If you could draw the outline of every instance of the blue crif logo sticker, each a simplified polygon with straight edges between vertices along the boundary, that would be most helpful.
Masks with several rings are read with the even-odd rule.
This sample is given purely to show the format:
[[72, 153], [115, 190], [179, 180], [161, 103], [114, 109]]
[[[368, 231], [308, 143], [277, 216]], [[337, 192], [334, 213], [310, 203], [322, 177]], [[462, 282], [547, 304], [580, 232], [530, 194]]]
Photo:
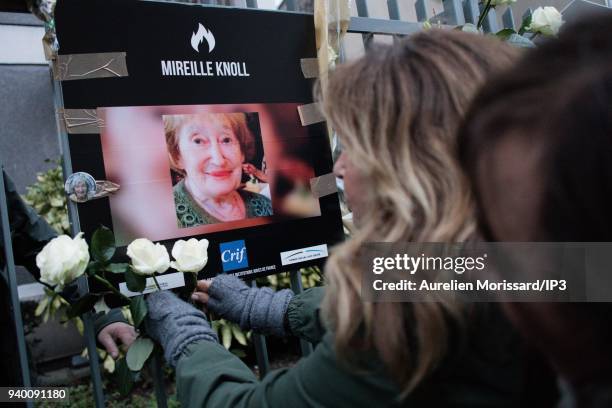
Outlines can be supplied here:
[[249, 266], [248, 261], [245, 240], [238, 240], [220, 244], [221, 259], [222, 263], [223, 271], [226, 272], [247, 267]]

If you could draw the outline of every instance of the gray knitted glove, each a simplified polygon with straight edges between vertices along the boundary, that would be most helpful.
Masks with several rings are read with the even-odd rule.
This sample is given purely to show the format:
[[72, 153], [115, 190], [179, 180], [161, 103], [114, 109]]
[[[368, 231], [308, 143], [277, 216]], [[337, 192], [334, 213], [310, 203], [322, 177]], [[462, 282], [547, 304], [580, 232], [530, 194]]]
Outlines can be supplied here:
[[284, 324], [286, 311], [293, 294], [292, 290], [286, 289], [276, 292], [269, 288], [250, 288], [240, 279], [231, 275], [218, 275], [213, 281], [208, 291], [209, 297], [207, 304], [208, 309], [226, 319], [238, 323], [243, 330], [252, 329], [261, 333], [282, 336], [286, 335]]
[[148, 313], [145, 321], [147, 333], [154, 339], [162, 345], [166, 361], [174, 368], [178, 361], [189, 344], [200, 341], [209, 341], [218, 342], [218, 338], [209, 323], [206, 317], [202, 312], [191, 305], [181, 300], [169, 291], [154, 292], [147, 296]]

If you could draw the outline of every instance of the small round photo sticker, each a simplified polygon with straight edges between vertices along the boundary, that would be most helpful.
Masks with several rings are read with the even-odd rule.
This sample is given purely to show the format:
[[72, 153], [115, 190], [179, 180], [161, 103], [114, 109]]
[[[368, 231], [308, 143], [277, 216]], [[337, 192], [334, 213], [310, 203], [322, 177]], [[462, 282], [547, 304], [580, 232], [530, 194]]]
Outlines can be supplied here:
[[90, 174], [83, 172], [78, 172], [69, 176], [65, 184], [65, 192], [73, 202], [84, 202], [93, 197], [96, 191], [96, 186], [95, 179]]

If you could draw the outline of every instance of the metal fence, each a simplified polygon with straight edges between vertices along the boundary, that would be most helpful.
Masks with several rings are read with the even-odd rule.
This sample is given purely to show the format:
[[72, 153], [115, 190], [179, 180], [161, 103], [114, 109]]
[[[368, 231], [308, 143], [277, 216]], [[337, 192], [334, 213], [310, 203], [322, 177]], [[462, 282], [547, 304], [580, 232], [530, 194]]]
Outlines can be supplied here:
[[[31, 386], [31, 381], [29, 369], [28, 356], [26, 344], [20, 304], [18, 294], [14, 260], [12, 248], [12, 243], [5, 185], [4, 180], [2, 163], [0, 161], [0, 226], [2, 230], [2, 234], [0, 238], [0, 248], [4, 261], [1, 272], [1, 278], [8, 289], [9, 301], [10, 308], [12, 312], [12, 322], [14, 326], [16, 339], [17, 349], [21, 371], [21, 379], [23, 386], [27, 387]], [[33, 406], [29, 402], [28, 407]]]
[[[348, 34], [361, 34], [364, 48], [371, 46], [376, 35], [400, 37], [420, 31], [423, 27], [422, 23], [427, 20], [444, 25], [455, 25], [470, 22], [475, 24], [478, 17], [480, 8], [477, 0], [443, 0], [443, 11], [434, 16], [428, 0], [416, 0], [415, 9], [418, 21], [411, 22], [401, 20], [397, 0], [387, 0], [389, 20], [368, 17], [368, 8], [365, 0], [355, 0], [357, 16], [351, 18]], [[6, 280], [10, 294], [17, 337], [18, 351], [22, 369], [22, 379], [25, 386], [31, 385], [28, 366], [28, 361], [15, 275], [15, 271], [12, 253], [4, 184], [0, 176], [0, 224], [2, 228], [2, 236], [5, 264], [2, 271], [2, 278]], [[97, 356], [96, 339], [93, 327], [92, 315], [84, 316], [86, 344], [90, 358], [90, 369], [96, 407], [103, 407], [105, 403], [99, 360], [91, 356]], [[253, 340], [259, 372], [262, 377], [268, 373], [270, 367], [265, 336], [253, 335]], [[154, 378], [156, 399], [159, 407], [167, 407], [167, 398], [164, 387], [162, 363], [158, 358], [151, 361]], [[197, 1], [177, 1], [185, 3], [196, 3], [214, 6], [227, 6], [257, 8], [257, 0], [201, 0]], [[312, 11], [303, 7], [312, 7], [312, 1], [285, 0], [280, 6], [287, 11]], [[291, 287], [296, 294], [303, 290], [299, 271], [290, 271]], [[74, 234], [80, 231], [75, 204], [69, 201], [69, 214]], [[492, 9], [483, 26], [486, 31], [498, 31], [497, 17]], [[54, 82], [54, 99], [56, 110], [64, 105], [59, 82]], [[511, 9], [507, 9], [502, 18], [504, 28], [514, 28], [514, 20]], [[67, 151], [67, 136], [58, 128], [59, 137], [62, 153]], [[312, 351], [312, 345], [301, 340], [301, 352], [304, 357]], [[64, 155], [64, 174], [70, 174], [72, 170], [69, 155]], [[88, 291], [87, 279], [84, 277], [79, 280], [79, 289], [83, 294]], [[340, 55], [341, 61], [346, 58], [342, 49]], [[250, 285], [256, 286], [255, 280]]]

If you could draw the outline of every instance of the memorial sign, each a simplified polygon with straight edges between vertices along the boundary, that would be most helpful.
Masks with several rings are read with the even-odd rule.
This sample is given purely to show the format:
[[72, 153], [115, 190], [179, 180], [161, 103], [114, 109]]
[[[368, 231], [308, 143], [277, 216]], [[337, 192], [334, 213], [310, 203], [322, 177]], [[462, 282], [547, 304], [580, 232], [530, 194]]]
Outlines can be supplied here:
[[322, 262], [330, 246], [342, 239], [342, 224], [337, 193], [322, 196], [312, 189], [313, 181], [332, 172], [333, 162], [324, 122], [306, 125], [297, 111], [313, 102], [313, 80], [305, 78], [299, 61], [316, 56], [313, 16], [306, 14], [128, 0], [63, 0], [56, 7], [56, 25], [59, 50], [53, 73], [61, 81], [64, 109], [59, 114], [73, 173], [83, 172], [119, 187], [101, 198], [78, 203], [79, 225], [88, 238], [100, 224], [112, 229], [119, 247], [118, 256], [125, 256], [125, 245], [142, 236], [170, 247], [177, 240], [193, 237], [209, 239], [208, 263], [200, 277], [226, 272], [250, 277], [276, 273]]

